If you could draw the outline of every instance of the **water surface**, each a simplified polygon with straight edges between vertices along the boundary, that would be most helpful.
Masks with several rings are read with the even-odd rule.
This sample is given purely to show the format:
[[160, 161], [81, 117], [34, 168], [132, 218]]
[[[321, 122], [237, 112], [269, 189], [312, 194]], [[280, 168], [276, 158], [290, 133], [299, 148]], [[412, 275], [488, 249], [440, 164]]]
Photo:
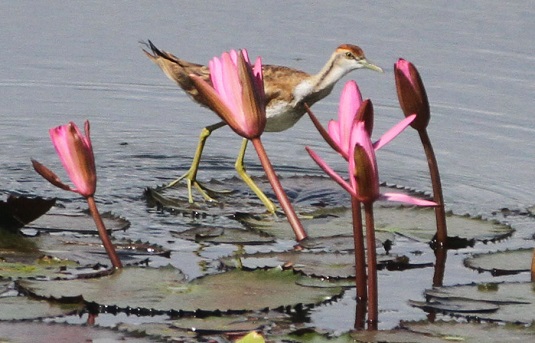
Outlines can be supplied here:
[[[193, 103], [141, 53], [139, 40], [151, 39], [157, 46], [189, 60], [205, 63], [213, 56], [231, 48], [247, 48], [251, 56], [261, 55], [265, 63], [287, 65], [310, 72], [318, 71], [336, 46], [343, 43], [360, 44], [369, 59], [386, 70], [383, 75], [367, 71], [354, 72], [342, 80], [356, 79], [364, 96], [373, 99], [376, 111], [376, 134], [382, 132], [403, 117], [397, 103], [392, 67], [399, 56], [412, 61], [420, 70], [432, 106], [432, 117], [429, 131], [441, 170], [446, 206], [458, 213], [488, 216], [500, 208], [524, 209], [535, 204], [533, 181], [535, 166], [535, 117], [533, 113], [535, 82], [535, 59], [533, 55], [534, 9], [529, 2], [498, 1], [442, 2], [424, 3], [417, 1], [368, 3], [349, 1], [312, 2], [298, 1], [199, 3], [189, 2], [123, 2], [5, 1], [0, 3], [2, 27], [0, 58], [0, 190], [4, 195], [11, 192], [57, 197], [70, 207], [86, 207], [81, 199], [48, 185], [31, 169], [30, 158], [36, 158], [62, 172], [47, 134], [49, 128], [71, 121], [81, 125], [86, 118], [90, 120], [99, 176], [98, 200], [103, 211], [110, 210], [132, 221], [128, 236], [166, 245], [171, 220], [166, 224], [147, 208], [142, 198], [143, 188], [170, 181], [188, 168], [201, 127], [217, 122], [215, 115]], [[274, 165], [284, 175], [320, 173], [304, 150], [305, 145], [311, 146], [339, 170], [345, 167], [320, 138], [308, 119], [304, 117], [294, 128], [282, 133], [265, 135], [264, 142]], [[410, 129], [379, 154], [380, 177], [385, 181], [424, 191], [430, 190], [426, 164], [417, 136]], [[240, 141], [227, 127], [214, 133], [206, 148], [200, 179], [223, 179], [234, 175], [233, 165]], [[324, 123], [336, 116], [342, 81], [328, 98], [314, 106], [314, 111]], [[173, 263], [195, 275], [194, 260], [179, 260], [194, 248], [190, 243], [169, 247], [177, 251]], [[342, 323], [322, 312], [314, 320], [321, 326], [345, 330], [352, 322]], [[261, 174], [254, 152], [248, 151], [247, 163], [253, 174]], [[453, 271], [446, 274], [445, 285], [457, 279]], [[393, 319], [386, 327], [396, 325]]]

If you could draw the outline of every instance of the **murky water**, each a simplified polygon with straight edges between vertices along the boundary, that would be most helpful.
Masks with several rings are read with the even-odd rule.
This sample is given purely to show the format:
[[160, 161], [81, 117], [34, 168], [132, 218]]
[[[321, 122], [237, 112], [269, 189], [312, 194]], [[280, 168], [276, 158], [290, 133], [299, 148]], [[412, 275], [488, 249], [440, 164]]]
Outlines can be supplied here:
[[[143, 188], [168, 182], [188, 167], [201, 128], [216, 121], [216, 115], [194, 104], [141, 53], [139, 40], [151, 39], [158, 47], [190, 60], [205, 63], [213, 56], [231, 48], [247, 48], [251, 56], [261, 55], [265, 63], [288, 65], [310, 72], [317, 72], [337, 45], [351, 42], [362, 47], [370, 60], [384, 68], [386, 73], [382, 75], [368, 71], [356, 71], [344, 79], [356, 79], [364, 96], [372, 99], [376, 109], [376, 132], [380, 133], [403, 117], [397, 103], [392, 67], [399, 56], [409, 60], [419, 68], [432, 106], [432, 118], [429, 131], [441, 170], [446, 205], [455, 212], [487, 216], [501, 208], [524, 209], [535, 204], [533, 181], [535, 166], [535, 117], [533, 113], [535, 82], [535, 59], [533, 55], [534, 9], [529, 2], [486, 1], [422, 3], [418, 1], [372, 4], [350, 1], [331, 1], [323, 3], [300, 1], [198, 3], [192, 2], [176, 3], [162, 2], [138, 3], [126, 2], [2, 1], [0, 5], [2, 28], [0, 58], [0, 190], [4, 195], [13, 192], [57, 197], [70, 206], [85, 207], [80, 198], [51, 187], [32, 170], [29, 158], [35, 158], [59, 170], [59, 163], [48, 137], [47, 129], [72, 120], [81, 125], [85, 119], [90, 119], [99, 175], [98, 198], [102, 211], [110, 210], [131, 220], [132, 226], [127, 235], [165, 245], [177, 251], [171, 261], [194, 277], [198, 272], [188, 252], [194, 249], [191, 243], [171, 246], [167, 243], [169, 226], [148, 210], [142, 198]], [[308, 144], [339, 169], [344, 167], [317, 134], [309, 120], [305, 118], [293, 128], [283, 133], [265, 135], [264, 142], [274, 165], [284, 175], [320, 173], [303, 149]], [[430, 190], [425, 160], [417, 136], [409, 130], [379, 153], [380, 175], [384, 181], [426, 191]], [[223, 179], [234, 175], [233, 164], [240, 140], [226, 127], [214, 133], [206, 148], [200, 178]], [[343, 330], [352, 325], [351, 298], [349, 294], [340, 303], [314, 313], [312, 319], [318, 326]], [[314, 112], [325, 122], [336, 115], [341, 82], [331, 96], [314, 106]], [[423, 317], [421, 311], [407, 307], [407, 315], [381, 314], [386, 327], [394, 326], [398, 319]], [[261, 173], [253, 151], [246, 156], [253, 175]], [[445, 285], [459, 280], [454, 270], [446, 274]], [[341, 322], [338, 317], [341, 310], [349, 311], [347, 323]]]

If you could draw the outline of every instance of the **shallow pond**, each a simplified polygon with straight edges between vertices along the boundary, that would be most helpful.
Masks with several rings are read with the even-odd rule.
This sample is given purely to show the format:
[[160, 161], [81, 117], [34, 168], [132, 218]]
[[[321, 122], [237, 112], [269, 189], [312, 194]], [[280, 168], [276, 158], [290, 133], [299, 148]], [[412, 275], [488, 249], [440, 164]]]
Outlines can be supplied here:
[[[121, 235], [163, 245], [173, 251], [170, 259], [155, 259], [155, 265], [171, 263], [192, 278], [202, 274], [195, 244], [170, 237], [170, 230], [182, 230], [197, 223], [148, 208], [143, 196], [144, 189], [168, 182], [188, 169], [201, 127], [217, 122], [215, 115], [193, 103], [142, 54], [138, 40], [151, 39], [158, 47], [200, 64], [230, 48], [247, 48], [251, 56], [261, 55], [265, 63], [287, 65], [310, 72], [318, 71], [336, 46], [345, 42], [362, 46], [369, 60], [385, 68], [383, 75], [366, 71], [353, 72], [343, 80], [356, 79], [363, 94], [375, 103], [376, 132], [383, 132], [402, 117], [396, 98], [392, 65], [401, 56], [417, 65], [426, 87], [433, 112], [429, 131], [440, 166], [446, 206], [455, 213], [492, 218], [504, 208], [523, 211], [535, 204], [533, 181], [535, 166], [535, 117], [533, 113], [533, 94], [535, 90], [535, 63], [533, 41], [535, 11], [529, 2], [480, 1], [423, 3], [416, 1], [371, 4], [349, 1], [311, 2], [301, 1], [198, 3], [151, 2], [142, 4], [127, 2], [45, 2], [18, 1], [0, 3], [2, 27], [0, 61], [0, 193], [13, 193], [57, 197], [68, 209], [85, 208], [83, 200], [50, 186], [31, 169], [30, 157], [49, 165], [59, 165], [46, 130], [72, 120], [81, 125], [84, 119], [90, 119], [99, 176], [97, 198], [101, 211], [111, 211], [132, 221], [130, 229]], [[284, 133], [264, 135], [263, 141], [273, 164], [283, 177], [322, 174], [303, 149], [308, 144], [341, 171], [345, 167], [318, 135], [307, 117], [294, 127]], [[393, 328], [402, 320], [425, 319], [426, 313], [407, 304], [408, 299], [423, 299], [423, 291], [432, 286], [433, 268], [397, 273], [380, 272], [380, 329]], [[428, 193], [430, 189], [426, 165], [417, 136], [409, 130], [378, 154], [381, 180]], [[510, 240], [491, 246], [480, 244], [470, 249], [449, 252], [443, 284], [450, 285], [475, 281], [529, 280], [527, 273], [511, 277], [494, 277], [465, 269], [461, 262], [470, 253], [532, 246], [533, 221], [524, 219], [511, 223], [518, 233]], [[240, 140], [226, 127], [214, 133], [207, 145], [199, 174], [201, 180], [224, 180], [235, 176], [233, 167]], [[354, 321], [354, 292], [348, 292], [337, 302], [312, 310], [308, 325], [339, 332], [350, 330]], [[336, 116], [342, 81], [331, 95], [312, 108], [323, 123]], [[221, 256], [234, 250], [233, 245], [211, 247], [201, 259]], [[248, 169], [254, 176], [263, 174], [252, 149], [246, 156]], [[99, 324], [110, 325], [127, 319], [110, 315], [98, 317]]]

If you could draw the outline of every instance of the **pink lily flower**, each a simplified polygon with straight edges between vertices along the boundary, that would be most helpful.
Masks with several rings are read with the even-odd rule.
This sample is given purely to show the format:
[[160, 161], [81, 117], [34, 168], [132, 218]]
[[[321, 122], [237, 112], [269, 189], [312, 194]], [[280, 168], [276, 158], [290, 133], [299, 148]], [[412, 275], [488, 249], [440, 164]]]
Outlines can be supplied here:
[[233, 50], [223, 53], [221, 58], [214, 57], [209, 63], [210, 75], [213, 87], [196, 75], [190, 75], [200, 93], [207, 98], [207, 102], [211, 109], [217, 114], [239, 135], [245, 138], [252, 139], [260, 136], [263, 132], [266, 124], [265, 101], [258, 101], [265, 98], [261, 58], [258, 57], [253, 67], [249, 63], [249, 59], [246, 49], [237, 52]]
[[[338, 121], [332, 119], [328, 124], [328, 130], [325, 130], [313, 113], [307, 108], [308, 113], [312, 121], [322, 136], [330, 146], [347, 160], [349, 160], [351, 144], [351, 135], [357, 122], [363, 122], [368, 136], [371, 136], [373, 129], [373, 105], [370, 99], [362, 100], [361, 94], [355, 81], [351, 80], [345, 84], [340, 100], [338, 115]], [[392, 140], [410, 124], [414, 118], [406, 118], [386, 132], [380, 139], [373, 143], [374, 149], [378, 150]]]
[[45, 166], [34, 160], [32, 162], [36, 171], [42, 176], [57, 187], [70, 191], [78, 193], [85, 197], [93, 196], [96, 190], [96, 179], [97, 181], [95, 162], [90, 137], [90, 126], [87, 120], [84, 127], [85, 131], [85, 137], [75, 124], [71, 122], [69, 124], [57, 127], [49, 130], [50, 136], [57, 153], [69, 177], [76, 188], [72, 188], [61, 181], [59, 177]]
[[88, 203], [89, 210], [95, 222], [100, 238], [114, 268], [122, 268], [122, 264], [108, 235], [103, 221], [98, 211], [94, 197], [96, 186], [97, 177], [94, 156], [90, 136], [90, 126], [89, 121], [85, 121], [84, 125], [85, 133], [85, 137], [73, 122], [49, 130], [50, 136], [57, 153], [69, 177], [76, 188], [72, 188], [68, 185], [62, 182], [56, 174], [42, 164], [37, 161], [32, 159], [32, 163], [35, 170], [43, 177], [51, 183], [59, 188], [77, 193], [85, 197]]
[[221, 58], [214, 57], [209, 63], [210, 75], [213, 86], [210, 85], [197, 75], [190, 75], [197, 90], [205, 99], [208, 106], [239, 135], [251, 141], [256, 150], [267, 177], [284, 211], [298, 241], [305, 239], [307, 235], [284, 190], [263, 147], [260, 137], [264, 131], [266, 123], [265, 100], [261, 59], [257, 58], [254, 66], [250, 66], [247, 50], [233, 51], [229, 53], [223, 53]]
[[[350, 149], [350, 153], [354, 158], [349, 159], [348, 167], [350, 178], [350, 182], [346, 181], [321, 159], [311, 148], [306, 148], [310, 155], [319, 166], [334, 180], [349, 193], [363, 203], [369, 203], [378, 200], [384, 200], [402, 202], [419, 206], [436, 206], [435, 202], [420, 199], [407, 195], [399, 193], [380, 193], [379, 179], [375, 151], [378, 145], [374, 146], [365, 128], [364, 122], [357, 122], [351, 133], [351, 140], [353, 148]], [[408, 125], [407, 121], [403, 121], [387, 132], [379, 141], [383, 146], [390, 141]], [[415, 115], [408, 117], [409, 121], [414, 119]]]

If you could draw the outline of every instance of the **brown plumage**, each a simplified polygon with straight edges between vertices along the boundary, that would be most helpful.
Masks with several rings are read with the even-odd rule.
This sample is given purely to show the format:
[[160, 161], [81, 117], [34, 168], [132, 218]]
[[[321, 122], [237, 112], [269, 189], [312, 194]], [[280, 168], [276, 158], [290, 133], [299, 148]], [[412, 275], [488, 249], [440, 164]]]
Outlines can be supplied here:
[[[312, 75], [305, 72], [287, 67], [267, 64], [263, 66], [264, 83], [266, 98], [266, 112], [267, 118], [266, 131], [283, 131], [294, 125], [305, 113], [304, 103], [310, 106], [327, 96], [332, 90], [337, 81], [352, 70], [366, 68], [378, 71], [383, 71], [379, 67], [367, 62], [362, 49], [355, 45], [343, 44], [336, 49], [320, 72]], [[207, 66], [186, 61], [177, 57], [170, 53], [159, 49], [149, 40], [146, 44], [153, 53], [143, 50], [148, 57], [161, 68], [168, 78], [176, 82], [190, 97], [201, 105], [206, 106], [203, 99], [196, 90], [189, 76], [191, 74], [197, 74], [210, 83], [209, 70]]]

